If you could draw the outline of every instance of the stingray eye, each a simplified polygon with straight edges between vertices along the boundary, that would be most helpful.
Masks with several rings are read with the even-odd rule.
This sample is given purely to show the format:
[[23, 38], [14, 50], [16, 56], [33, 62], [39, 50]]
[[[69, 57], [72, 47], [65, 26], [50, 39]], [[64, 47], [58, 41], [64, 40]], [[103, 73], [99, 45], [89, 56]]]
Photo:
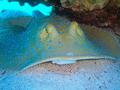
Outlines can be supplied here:
[[80, 27], [77, 22], [71, 22], [69, 29], [69, 34], [71, 34], [73, 36], [79, 36], [81, 39], [84, 35], [84, 33]]
[[41, 40], [45, 40], [49, 38], [50, 39], [54, 39], [59, 36], [59, 35], [55, 27], [53, 26], [55, 25], [49, 24], [48, 24], [40, 34], [40, 36]]

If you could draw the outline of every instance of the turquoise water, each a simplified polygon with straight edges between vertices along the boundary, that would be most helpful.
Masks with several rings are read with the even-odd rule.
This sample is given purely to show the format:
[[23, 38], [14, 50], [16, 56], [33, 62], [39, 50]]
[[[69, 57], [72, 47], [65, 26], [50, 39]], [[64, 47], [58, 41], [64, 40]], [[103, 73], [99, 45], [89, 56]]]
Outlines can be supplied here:
[[47, 6], [41, 3], [35, 6], [32, 6], [28, 3], [26, 3], [22, 6], [20, 6], [19, 2], [15, 1], [13, 2], [9, 2], [6, 0], [2, 0], [4, 1], [0, 1], [0, 12], [6, 10], [10, 10], [21, 11], [26, 13], [32, 16], [33, 11], [37, 11], [36, 10], [40, 12], [46, 16], [49, 16], [51, 14], [52, 10], [53, 7], [51, 6]]

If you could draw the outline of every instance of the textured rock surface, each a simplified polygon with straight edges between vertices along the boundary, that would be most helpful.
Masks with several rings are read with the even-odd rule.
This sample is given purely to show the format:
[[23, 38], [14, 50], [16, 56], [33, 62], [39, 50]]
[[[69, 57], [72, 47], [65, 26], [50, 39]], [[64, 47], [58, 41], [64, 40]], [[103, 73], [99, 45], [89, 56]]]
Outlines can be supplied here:
[[120, 6], [120, 0], [116, 0], [116, 3], [119, 8]]
[[106, 4], [110, 1], [108, 0], [61, 0], [61, 2], [62, 6], [68, 8], [72, 8], [73, 11], [81, 11], [85, 10], [86, 11], [90, 11], [94, 9], [101, 9], [106, 6]]

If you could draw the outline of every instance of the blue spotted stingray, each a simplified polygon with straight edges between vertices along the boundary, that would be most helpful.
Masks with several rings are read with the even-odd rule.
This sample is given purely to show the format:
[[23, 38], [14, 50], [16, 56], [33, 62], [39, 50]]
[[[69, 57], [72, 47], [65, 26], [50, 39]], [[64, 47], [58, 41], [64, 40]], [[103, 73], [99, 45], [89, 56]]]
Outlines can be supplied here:
[[22, 70], [36, 64], [47, 62], [51, 61], [52, 63], [63, 64], [69, 64], [74, 63], [78, 60], [91, 60], [95, 59], [100, 60], [100, 59], [115, 60], [120, 60], [120, 46], [119, 37], [116, 36], [113, 32], [108, 29], [103, 29], [92, 26], [78, 24], [78, 23], [74, 21], [70, 21], [67, 19], [63, 17], [58, 16], [54, 14], [53, 14], [49, 16], [45, 16], [39, 12], [35, 12], [32, 16], [20, 11], [11, 10], [7, 10], [5, 11], [0, 13], [0, 68], [7, 70], [13, 70], [17, 71]]

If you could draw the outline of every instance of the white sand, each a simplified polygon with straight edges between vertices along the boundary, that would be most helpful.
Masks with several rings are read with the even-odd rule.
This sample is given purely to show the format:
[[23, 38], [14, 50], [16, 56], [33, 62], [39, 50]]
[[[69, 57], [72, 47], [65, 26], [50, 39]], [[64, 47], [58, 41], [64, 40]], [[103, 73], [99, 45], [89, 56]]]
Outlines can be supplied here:
[[75, 63], [77, 64], [65, 65], [54, 65], [56, 64], [47, 63], [36, 65], [25, 70], [21, 72], [16, 75], [8, 76], [9, 77], [5, 79], [0, 81], [0, 90], [120, 90], [120, 63], [118, 62], [109, 61], [105, 60], [100, 60], [98, 61], [95, 60], [91, 61], [82, 61]]

